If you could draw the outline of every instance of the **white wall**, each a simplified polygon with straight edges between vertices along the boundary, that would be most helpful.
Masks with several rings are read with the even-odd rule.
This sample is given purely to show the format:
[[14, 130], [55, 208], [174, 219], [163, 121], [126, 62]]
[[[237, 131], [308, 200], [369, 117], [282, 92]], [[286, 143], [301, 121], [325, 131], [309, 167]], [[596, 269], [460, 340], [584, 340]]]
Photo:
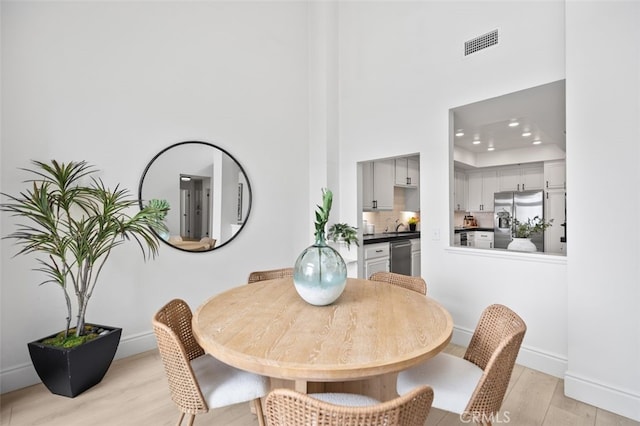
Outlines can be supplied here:
[[[619, 4], [613, 18], [604, 3], [590, 2], [594, 10], [582, 15], [582, 2], [571, 2], [567, 47], [573, 50], [565, 54], [565, 2], [351, 2], [341, 4], [339, 17], [341, 182], [343, 220], [358, 221], [356, 162], [419, 152], [421, 160], [422, 273], [428, 283], [430, 293], [451, 311], [456, 327], [453, 341], [466, 342], [483, 308], [491, 303], [504, 303], [520, 313], [529, 327], [517, 362], [563, 378], [568, 367], [577, 389], [569, 394], [601, 407], [639, 420], [638, 340], [640, 336], [638, 308], [638, 229], [631, 229], [629, 239], [618, 232], [593, 230], [606, 217], [617, 210], [613, 203], [596, 201], [606, 199], [628, 200], [629, 211], [637, 211], [639, 191], [628, 192], [638, 184], [638, 3]], [[450, 222], [449, 109], [567, 77], [567, 109], [575, 123], [568, 125], [568, 222], [571, 226], [568, 258], [530, 255], [517, 256], [448, 248]], [[464, 41], [498, 28], [500, 44], [465, 58], [462, 53]], [[604, 74], [606, 83], [602, 88], [600, 55], [608, 48], [604, 61], [612, 59], [614, 66]], [[573, 55], [579, 58], [572, 73], [565, 72], [565, 56], [569, 65]], [[612, 123], [619, 126], [613, 139], [609, 136]], [[611, 47], [611, 38], [598, 39], [604, 34], [617, 34]], [[614, 101], [620, 96], [623, 113]], [[619, 16], [623, 31], [617, 28]]]
[[[456, 341], [464, 341], [473, 330], [482, 309], [491, 303], [504, 303], [520, 313], [529, 325], [520, 362], [559, 376], [563, 374], [567, 364], [566, 259], [531, 257], [507, 257], [480, 251], [472, 257], [467, 250], [448, 249], [450, 223], [449, 108], [551, 82], [564, 78], [564, 4], [557, 2], [508, 3], [382, 2], [370, 3], [352, 2], [342, 6], [340, 15], [341, 125], [343, 213], [351, 220], [356, 220], [356, 162], [419, 151], [421, 160], [421, 185], [422, 273], [429, 284], [429, 293], [445, 304], [452, 314], [457, 328]], [[497, 28], [501, 34], [499, 45], [465, 58], [463, 54], [464, 41]], [[535, 22], [546, 21], [545, 31], [537, 31]], [[435, 231], [441, 235], [438, 241], [430, 237]]]
[[[172, 297], [182, 297], [195, 307], [212, 294], [245, 282], [250, 271], [292, 265], [313, 234], [305, 234], [313, 221], [311, 205], [293, 194], [307, 193], [307, 85], [307, 6], [303, 3], [223, 2], [2, 2], [2, 75], [1, 192], [18, 193], [27, 174], [17, 171], [32, 159], [87, 160], [102, 170], [101, 176], [109, 186], [118, 183], [131, 190], [133, 197], [145, 166], [159, 150], [183, 140], [207, 140], [229, 151], [245, 168], [254, 193], [252, 211], [244, 230], [231, 244], [211, 253], [188, 254], [162, 245], [159, 258], [145, 264], [134, 245], [120, 247], [114, 254], [90, 303], [87, 320], [124, 327], [118, 357], [156, 347], [149, 323], [153, 312]], [[1, 376], [2, 392], [36, 382], [25, 343], [64, 327], [64, 301], [59, 289], [49, 286], [37, 287], [43, 277], [30, 269], [36, 266], [32, 258], [12, 257], [16, 250], [10, 241], [2, 240], [1, 291]], [[3, 216], [1, 234], [12, 232], [13, 219]]]
[[[640, 420], [640, 256], [640, 228], [611, 227], [609, 232], [601, 232], [602, 219], [621, 212], [638, 212], [640, 208], [640, 92], [640, 2], [567, 2], [567, 179], [568, 185], [567, 210], [579, 213], [569, 217], [569, 255], [568, 284], [569, 302], [568, 345], [569, 367], [565, 380], [565, 391], [570, 396]], [[599, 228], [596, 238], [591, 238], [592, 233], [576, 231], [592, 228], [595, 223]]]

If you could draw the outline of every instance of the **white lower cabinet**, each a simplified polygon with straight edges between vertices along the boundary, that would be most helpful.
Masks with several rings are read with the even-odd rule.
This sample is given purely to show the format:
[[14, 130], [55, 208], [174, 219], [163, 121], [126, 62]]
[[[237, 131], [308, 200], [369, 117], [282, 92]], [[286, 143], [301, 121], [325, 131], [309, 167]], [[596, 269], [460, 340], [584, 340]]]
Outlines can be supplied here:
[[411, 276], [421, 276], [421, 252], [420, 239], [411, 239]]
[[494, 248], [494, 232], [490, 231], [474, 231], [468, 233], [468, 238], [469, 246], [477, 248], [481, 248], [490, 249]]
[[379, 243], [365, 245], [364, 250], [364, 278], [367, 279], [375, 272], [389, 272], [390, 268], [390, 253], [389, 242]]

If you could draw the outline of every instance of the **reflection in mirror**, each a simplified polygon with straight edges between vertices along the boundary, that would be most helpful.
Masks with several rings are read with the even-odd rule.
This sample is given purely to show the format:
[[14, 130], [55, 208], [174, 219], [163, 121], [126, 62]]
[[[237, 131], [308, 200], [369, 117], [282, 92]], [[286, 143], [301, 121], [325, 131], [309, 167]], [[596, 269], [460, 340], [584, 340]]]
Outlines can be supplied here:
[[237, 235], [245, 224], [251, 210], [251, 188], [245, 172], [238, 162], [225, 150], [207, 142], [195, 141], [188, 141], [174, 144], [158, 153], [148, 164], [140, 181], [138, 195], [141, 208], [149, 203], [168, 203], [169, 210], [164, 220], [169, 232], [156, 232], [160, 239], [178, 249], [188, 251], [210, 251], [225, 245]]

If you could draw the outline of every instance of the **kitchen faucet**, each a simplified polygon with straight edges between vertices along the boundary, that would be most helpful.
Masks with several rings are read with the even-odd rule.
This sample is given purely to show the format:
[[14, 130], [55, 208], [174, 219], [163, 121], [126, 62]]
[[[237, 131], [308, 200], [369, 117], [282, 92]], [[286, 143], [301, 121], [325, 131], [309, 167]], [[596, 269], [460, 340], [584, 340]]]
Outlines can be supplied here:
[[399, 219], [396, 219], [395, 223], [396, 223], [395, 231], [396, 233], [400, 231], [398, 231], [400, 226], [404, 227], [406, 226], [402, 223], [398, 223]]

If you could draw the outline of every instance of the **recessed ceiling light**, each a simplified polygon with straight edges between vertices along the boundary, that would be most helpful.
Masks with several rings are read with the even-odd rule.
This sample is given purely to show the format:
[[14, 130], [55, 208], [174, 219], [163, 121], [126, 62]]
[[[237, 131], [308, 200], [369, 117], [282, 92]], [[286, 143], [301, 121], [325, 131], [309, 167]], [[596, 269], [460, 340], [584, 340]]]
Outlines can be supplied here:
[[464, 133], [461, 128], [460, 130], [458, 130], [455, 134], [456, 137], [459, 137], [464, 136]]
[[507, 125], [510, 127], [517, 127], [519, 124], [519, 122], [517, 121], [512, 121]]
[[531, 136], [532, 133], [529, 131], [527, 130], [523, 132], [522, 135], [523, 137], [527, 137]]
[[535, 140], [532, 142], [534, 145], [538, 145], [542, 143], [542, 141], [540, 140]]
[[494, 151], [495, 149], [495, 148], [491, 146], [492, 147], [488, 147], [487, 150], [488, 151]]
[[479, 140], [474, 140], [473, 143], [475, 145], [477, 145], [481, 143], [481, 141]]

